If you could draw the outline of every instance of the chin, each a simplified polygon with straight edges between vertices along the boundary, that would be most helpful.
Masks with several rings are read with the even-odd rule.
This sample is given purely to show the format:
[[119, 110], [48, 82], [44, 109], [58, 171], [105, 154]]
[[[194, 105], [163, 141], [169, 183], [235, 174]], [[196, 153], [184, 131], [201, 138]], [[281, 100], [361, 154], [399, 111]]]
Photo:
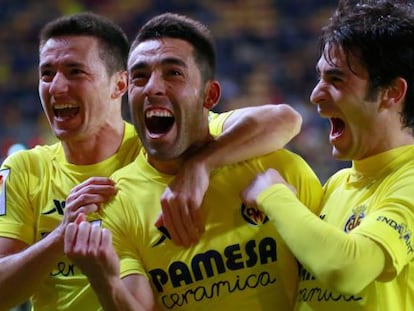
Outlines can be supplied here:
[[333, 158], [337, 160], [346, 161], [350, 160], [346, 153], [341, 152], [341, 151], [334, 147], [332, 149], [332, 154]]
[[338, 161], [351, 161], [356, 160], [351, 157], [343, 154], [333, 154], [333, 158]]

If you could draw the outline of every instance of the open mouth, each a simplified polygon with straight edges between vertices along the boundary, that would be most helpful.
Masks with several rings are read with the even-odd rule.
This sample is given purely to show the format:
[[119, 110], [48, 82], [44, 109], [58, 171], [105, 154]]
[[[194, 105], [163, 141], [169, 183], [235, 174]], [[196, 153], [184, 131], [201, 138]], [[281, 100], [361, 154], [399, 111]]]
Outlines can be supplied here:
[[174, 117], [170, 111], [163, 109], [153, 109], [146, 111], [145, 118], [145, 124], [148, 130], [151, 134], [155, 134], [159, 135], [168, 133], [172, 127], [175, 121]]
[[342, 135], [345, 129], [345, 124], [343, 120], [338, 118], [330, 118], [331, 127], [331, 131], [330, 135], [332, 138], [336, 138]]
[[79, 113], [80, 109], [80, 107], [68, 104], [60, 105], [55, 105], [53, 109], [53, 110], [55, 117], [62, 119], [66, 119], [74, 117], [75, 115]]

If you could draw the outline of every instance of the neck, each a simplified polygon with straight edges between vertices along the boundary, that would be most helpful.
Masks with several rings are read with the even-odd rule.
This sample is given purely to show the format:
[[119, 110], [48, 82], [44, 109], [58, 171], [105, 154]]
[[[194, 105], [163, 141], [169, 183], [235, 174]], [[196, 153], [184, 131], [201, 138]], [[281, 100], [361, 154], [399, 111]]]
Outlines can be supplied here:
[[168, 160], [159, 160], [153, 157], [148, 156], [148, 162], [158, 171], [164, 174], [171, 175], [176, 175], [181, 167], [183, 166], [184, 160], [183, 158], [179, 158]]
[[204, 139], [193, 144], [183, 153], [178, 157], [171, 159], [158, 159], [148, 154], [148, 162], [156, 169], [160, 172], [164, 174], [172, 175], [176, 175], [186, 161], [192, 157], [196, 154], [202, 149], [213, 139], [209, 133]]
[[66, 158], [68, 162], [77, 165], [90, 165], [98, 163], [114, 155], [118, 150], [123, 141], [125, 126], [123, 120], [115, 125], [113, 124], [100, 129], [95, 133], [82, 138], [72, 140], [62, 141], [63, 146]]

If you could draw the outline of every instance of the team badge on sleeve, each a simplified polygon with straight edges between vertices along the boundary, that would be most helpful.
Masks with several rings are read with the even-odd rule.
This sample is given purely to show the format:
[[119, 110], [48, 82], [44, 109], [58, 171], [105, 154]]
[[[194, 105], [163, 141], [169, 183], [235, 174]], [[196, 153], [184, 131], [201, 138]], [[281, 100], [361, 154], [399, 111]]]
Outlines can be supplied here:
[[5, 169], [0, 171], [0, 216], [5, 214], [6, 212], [6, 181], [9, 175], [10, 171], [10, 169]]

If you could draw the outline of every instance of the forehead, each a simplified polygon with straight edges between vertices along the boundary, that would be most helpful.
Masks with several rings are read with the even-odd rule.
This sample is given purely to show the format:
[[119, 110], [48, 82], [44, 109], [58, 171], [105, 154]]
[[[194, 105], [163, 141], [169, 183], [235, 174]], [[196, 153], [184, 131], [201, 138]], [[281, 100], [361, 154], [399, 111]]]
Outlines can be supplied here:
[[338, 71], [363, 78], [368, 78], [368, 73], [364, 66], [362, 66], [357, 54], [353, 53], [346, 54], [340, 46], [331, 46], [327, 45], [319, 59], [316, 67], [317, 71], [322, 73], [334, 71]]
[[191, 44], [184, 40], [172, 38], [161, 38], [159, 39], [151, 39], [138, 44], [130, 54], [128, 61], [128, 68], [130, 69], [138, 63], [144, 63], [147, 65], [152, 65], [162, 63], [166, 59], [176, 59], [180, 60], [189, 66], [195, 65], [194, 55], [193, 52], [194, 50]]
[[78, 62], [89, 61], [92, 59], [99, 59], [98, 39], [94, 37], [90, 36], [58, 36], [60, 37], [49, 38], [45, 43], [40, 49], [39, 55], [40, 65], [45, 64], [43, 63], [53, 62], [57, 60], [62, 61], [66, 59], [74, 59]]

